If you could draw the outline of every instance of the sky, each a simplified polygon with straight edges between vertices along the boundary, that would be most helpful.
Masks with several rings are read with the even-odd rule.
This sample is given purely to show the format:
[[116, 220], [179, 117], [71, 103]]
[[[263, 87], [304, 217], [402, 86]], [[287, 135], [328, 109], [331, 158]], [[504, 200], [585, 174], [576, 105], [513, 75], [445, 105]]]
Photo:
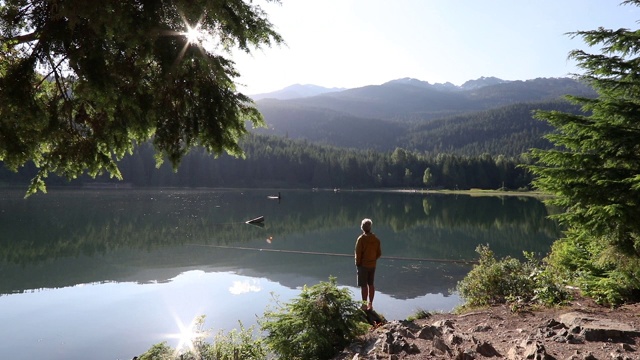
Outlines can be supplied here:
[[639, 28], [640, 7], [620, 4], [620, 0], [350, 0], [282, 0], [280, 5], [254, 0], [267, 14], [276, 31], [283, 37], [286, 44], [253, 50], [251, 54], [233, 53], [232, 57], [241, 76], [235, 80], [240, 91], [249, 94], [272, 92], [294, 84], [311, 84], [326, 87], [350, 88], [381, 84], [391, 80], [409, 77], [432, 83], [450, 82], [458, 86], [469, 80], [492, 76], [507, 80], [525, 80], [543, 77], [564, 77], [581, 71], [567, 56], [572, 49], [583, 49], [599, 54], [599, 48], [588, 48], [581, 38], [573, 38], [566, 33], [581, 30]]

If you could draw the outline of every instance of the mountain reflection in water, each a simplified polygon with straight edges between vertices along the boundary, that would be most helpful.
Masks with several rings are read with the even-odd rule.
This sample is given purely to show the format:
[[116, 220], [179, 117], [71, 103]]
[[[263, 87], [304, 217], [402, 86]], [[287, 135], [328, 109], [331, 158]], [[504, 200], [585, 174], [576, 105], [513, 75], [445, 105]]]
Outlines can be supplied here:
[[[521, 256], [523, 251], [532, 251], [544, 255], [559, 232], [556, 224], [546, 218], [548, 210], [539, 200], [526, 197], [474, 197], [458, 195], [425, 195], [417, 193], [284, 191], [280, 202], [268, 201], [269, 190], [59, 190], [24, 199], [21, 190], [3, 192], [0, 207], [0, 270], [3, 276], [0, 282], [0, 295], [38, 289], [57, 288], [89, 283], [131, 281], [141, 283], [168, 281], [188, 269], [201, 269], [209, 272], [230, 271], [253, 277], [264, 277], [293, 289], [323, 281], [330, 276], [337, 277], [339, 284], [355, 286], [354, 262], [351, 258], [288, 253], [275, 253], [228, 249], [193, 245], [220, 245], [350, 254], [359, 231], [360, 220], [366, 216], [374, 220], [374, 232], [382, 239], [383, 252], [376, 281], [377, 289], [397, 299], [407, 299], [434, 293], [447, 294], [470, 269], [470, 265], [385, 259], [384, 256], [462, 260], [476, 259], [476, 245], [488, 243], [497, 256]], [[247, 225], [244, 221], [262, 215], [266, 219], [263, 227]]]
[[[523, 197], [480, 197], [377, 192], [281, 191], [280, 202], [267, 198], [274, 190], [89, 190], [55, 189], [23, 199], [24, 190], [0, 190], [0, 321], [0, 359], [26, 358], [58, 360], [93, 359], [133, 358], [163, 340], [174, 347], [179, 345], [174, 335], [180, 331], [179, 324], [188, 324], [201, 315], [206, 315], [206, 326], [223, 331], [256, 324], [256, 320], [272, 303], [274, 296], [285, 302], [298, 295], [303, 285], [314, 285], [333, 276], [357, 298], [359, 291], [355, 286], [355, 267], [352, 255], [362, 217], [373, 218], [373, 230], [382, 241], [383, 257], [378, 261], [375, 307], [389, 319], [404, 319], [418, 310], [451, 311], [461, 300], [451, 291], [472, 267], [463, 263], [393, 260], [389, 257], [467, 261], [476, 259], [475, 247], [488, 243], [497, 256], [521, 257], [524, 250], [546, 255], [559, 228], [547, 218], [548, 210], [539, 200]], [[259, 216], [266, 217], [262, 227], [244, 223]], [[308, 253], [348, 254], [344, 256], [313, 255]], [[259, 249], [292, 251], [272, 252]]]

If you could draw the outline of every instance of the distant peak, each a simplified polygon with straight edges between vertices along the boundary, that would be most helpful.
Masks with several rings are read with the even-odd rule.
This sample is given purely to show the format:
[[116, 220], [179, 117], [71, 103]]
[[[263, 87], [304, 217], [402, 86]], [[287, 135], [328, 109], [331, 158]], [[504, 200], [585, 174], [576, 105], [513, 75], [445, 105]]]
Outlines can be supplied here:
[[470, 80], [461, 85], [461, 88], [465, 90], [471, 90], [487, 86], [495, 85], [509, 82], [510, 81], [500, 79], [496, 77], [485, 77], [483, 76], [475, 80]]
[[387, 84], [405, 84], [424, 87], [432, 86], [429, 82], [416, 79], [414, 78], [406, 77], [404, 78], [392, 80], [386, 83]]
[[326, 88], [321, 86], [310, 84], [294, 84], [274, 92], [251, 95], [249, 96], [255, 101], [269, 98], [282, 100], [314, 96], [332, 92], [346, 90], [342, 88]]

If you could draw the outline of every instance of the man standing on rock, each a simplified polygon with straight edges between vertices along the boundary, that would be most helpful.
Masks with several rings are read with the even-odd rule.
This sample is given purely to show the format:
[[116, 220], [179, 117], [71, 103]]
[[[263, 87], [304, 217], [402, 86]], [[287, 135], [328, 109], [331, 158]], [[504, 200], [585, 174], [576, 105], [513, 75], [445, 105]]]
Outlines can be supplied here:
[[362, 298], [363, 302], [367, 302], [366, 308], [363, 303], [363, 309], [372, 310], [375, 290], [374, 285], [374, 278], [377, 260], [381, 255], [381, 250], [380, 241], [372, 231], [371, 233], [372, 223], [371, 219], [366, 218], [362, 220], [361, 228], [363, 232], [357, 239], [355, 247], [355, 264], [357, 268], [357, 284], [361, 289]]

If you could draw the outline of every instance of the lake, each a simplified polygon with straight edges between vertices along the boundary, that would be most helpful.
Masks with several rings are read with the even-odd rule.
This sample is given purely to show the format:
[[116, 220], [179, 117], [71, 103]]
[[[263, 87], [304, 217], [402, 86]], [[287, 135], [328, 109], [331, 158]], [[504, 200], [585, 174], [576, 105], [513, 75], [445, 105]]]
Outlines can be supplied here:
[[[216, 332], [254, 325], [268, 307], [275, 307], [275, 299], [284, 302], [296, 297], [304, 285], [314, 285], [333, 276], [358, 299], [359, 289], [355, 287], [355, 268], [352, 254], [362, 218], [373, 219], [373, 231], [381, 239], [383, 255], [377, 266], [375, 308], [389, 319], [404, 319], [419, 310], [450, 311], [462, 302], [453, 290], [473, 266], [466, 262], [477, 259], [476, 246], [487, 243], [499, 258], [508, 255], [521, 258], [523, 250], [545, 255], [560, 232], [557, 224], [547, 219], [549, 209], [533, 197], [488, 197], [392, 192], [280, 190], [281, 199], [271, 199], [279, 190], [195, 189], [141, 189], [55, 189], [23, 199], [24, 189], [1, 189], [0, 196], [0, 336], [0, 359], [129, 359], [146, 351], [153, 344], [165, 341], [174, 348], [180, 345], [181, 328], [189, 327], [194, 318], [205, 314], [205, 327]], [[262, 227], [244, 223], [258, 216], [266, 217]]]

